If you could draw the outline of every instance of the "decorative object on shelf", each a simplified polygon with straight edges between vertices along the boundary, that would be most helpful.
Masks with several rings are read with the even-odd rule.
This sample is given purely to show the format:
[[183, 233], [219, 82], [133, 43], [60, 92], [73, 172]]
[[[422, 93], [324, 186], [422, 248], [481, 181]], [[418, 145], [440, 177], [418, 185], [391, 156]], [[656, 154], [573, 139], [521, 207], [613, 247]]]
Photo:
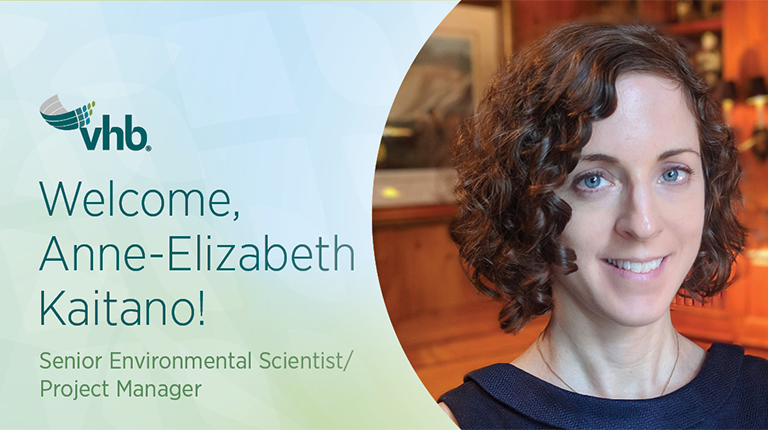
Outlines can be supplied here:
[[756, 121], [751, 138], [739, 145], [739, 150], [743, 151], [751, 148], [757, 159], [763, 162], [768, 158], [768, 130], [766, 130], [766, 125], [764, 116], [765, 112], [765, 105], [768, 101], [768, 91], [766, 87], [764, 79], [761, 77], [750, 78], [748, 95], [746, 101], [747, 104], [755, 106], [756, 114]]
[[720, 41], [717, 35], [711, 31], [706, 31], [701, 37], [700, 49], [695, 55], [695, 63], [697, 71], [705, 80], [710, 89], [715, 89], [721, 77], [722, 65], [722, 58], [719, 46]]
[[680, 22], [686, 22], [694, 20], [699, 18], [699, 14], [694, 5], [694, 0], [678, 0], [676, 3], [676, 8], [677, 20]]
[[710, 18], [717, 17], [722, 15], [723, 4], [723, 0], [701, 0], [701, 17], [705, 19]]

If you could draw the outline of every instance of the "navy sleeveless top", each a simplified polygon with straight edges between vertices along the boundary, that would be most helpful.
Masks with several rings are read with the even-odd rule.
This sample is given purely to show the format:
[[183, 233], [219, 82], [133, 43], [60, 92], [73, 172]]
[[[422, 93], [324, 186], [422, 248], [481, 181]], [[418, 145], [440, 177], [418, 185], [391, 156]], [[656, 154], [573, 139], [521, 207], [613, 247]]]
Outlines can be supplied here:
[[613, 400], [583, 395], [562, 389], [537, 378], [510, 364], [495, 364], [472, 372], [465, 376], [464, 384], [444, 394], [439, 400], [449, 407], [462, 429], [498, 429], [503, 428], [526, 429], [554, 428], [583, 429], [723, 429], [768, 429], [768, 361], [754, 356], [745, 356], [743, 347], [714, 343], [699, 373], [690, 383], [675, 391], [657, 398], [637, 400]]

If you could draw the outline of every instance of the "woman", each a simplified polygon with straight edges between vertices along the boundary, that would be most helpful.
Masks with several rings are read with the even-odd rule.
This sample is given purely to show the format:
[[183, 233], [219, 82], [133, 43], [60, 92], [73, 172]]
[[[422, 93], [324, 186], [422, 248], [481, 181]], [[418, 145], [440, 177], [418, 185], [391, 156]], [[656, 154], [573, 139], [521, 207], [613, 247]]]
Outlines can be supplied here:
[[741, 199], [737, 184], [741, 174], [731, 131], [723, 125], [716, 105], [677, 44], [649, 27], [633, 26], [569, 25], [553, 32], [501, 68], [488, 91], [469, 129], [455, 148], [459, 180], [457, 190], [460, 212], [451, 232], [476, 288], [505, 304], [499, 318], [503, 329], [515, 333], [534, 317], [551, 312], [550, 323], [537, 340], [511, 364], [497, 364], [468, 374], [463, 385], [441, 396], [440, 405], [463, 428], [768, 428], [768, 361], [745, 355], [740, 347], [716, 344], [707, 352], [676, 332], [671, 322], [669, 305], [681, 287], [697, 301], [717, 294], [730, 283], [732, 264], [742, 249], [746, 233], [733, 212]]

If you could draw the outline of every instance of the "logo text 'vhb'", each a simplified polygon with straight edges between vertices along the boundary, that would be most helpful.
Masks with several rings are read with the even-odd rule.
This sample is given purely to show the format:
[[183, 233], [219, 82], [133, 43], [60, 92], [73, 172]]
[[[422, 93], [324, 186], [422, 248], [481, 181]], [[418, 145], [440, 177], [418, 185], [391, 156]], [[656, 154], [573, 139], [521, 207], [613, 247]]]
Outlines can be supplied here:
[[[91, 135], [86, 127], [91, 121], [96, 103], [92, 102], [72, 110], [65, 109], [56, 94], [43, 103], [40, 108], [40, 113], [49, 125], [60, 130], [72, 130], [79, 129], [85, 145], [86, 149], [91, 151], [96, 149], [100, 138], [102, 142], [101, 149], [106, 150], [111, 150], [111, 136], [115, 136], [114, 149], [119, 150], [128, 149], [134, 151], [145, 149], [148, 151], [152, 148], [147, 144], [147, 131], [142, 127], [133, 125], [133, 119], [131, 114], [125, 114], [124, 129], [117, 126], [111, 126], [109, 114], [102, 115], [102, 127], [96, 127]], [[134, 139], [138, 133], [136, 141]]]
[[[81, 127], [80, 131], [87, 150], [94, 150], [97, 146], [100, 137], [102, 139], [102, 150], [110, 150], [111, 135], [116, 136], [115, 145], [115, 149], [122, 150], [126, 147], [130, 150], [137, 151], [144, 149], [147, 143], [147, 134], [145, 129], [139, 126], [133, 126], [132, 114], [125, 115], [125, 129], [118, 127], [111, 127], [109, 114], [102, 115], [102, 123], [103, 127], [98, 127], [94, 129], [93, 135], [90, 135], [86, 127]], [[134, 142], [134, 134], [138, 133], [138, 142]]]

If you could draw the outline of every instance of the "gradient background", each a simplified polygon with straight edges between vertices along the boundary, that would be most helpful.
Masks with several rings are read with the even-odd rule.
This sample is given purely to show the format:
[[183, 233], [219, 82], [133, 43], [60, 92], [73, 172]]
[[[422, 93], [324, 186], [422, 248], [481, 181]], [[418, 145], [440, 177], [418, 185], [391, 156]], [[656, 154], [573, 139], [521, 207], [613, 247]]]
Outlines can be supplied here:
[[[410, 3], [60, 3], [0, 3], [0, 353], [0, 428], [449, 428], [453, 427], [425, 390], [406, 359], [389, 322], [376, 275], [371, 237], [371, 195], [376, 155], [385, 120], [402, 78], [424, 42], [456, 2]], [[64, 271], [56, 265], [37, 270], [51, 236], [56, 235], [66, 256], [77, 243], [141, 244], [149, 252], [165, 252], [169, 235], [212, 234], [214, 243], [256, 243], [261, 250], [264, 236], [289, 246], [332, 241], [335, 234], [355, 249], [355, 271], [169, 272], [166, 261], [147, 261], [145, 271]], [[58, 181], [105, 191], [111, 178], [116, 190], [225, 189], [241, 219], [189, 216], [88, 217], [79, 207], [71, 218], [59, 210], [49, 218], [37, 181], [52, 189]], [[302, 355], [318, 351], [347, 354], [355, 349], [347, 372], [296, 370], [40, 370], [39, 353], [105, 355], [114, 350], [127, 354], [210, 355], [266, 351]], [[183, 296], [196, 304], [200, 289], [205, 292], [204, 325], [174, 326], [61, 326], [50, 317], [40, 326], [40, 290], [52, 299], [61, 290], [91, 302], [108, 289], [115, 298], [163, 298], [168, 304]], [[39, 116], [39, 104], [56, 93], [68, 110], [96, 100], [90, 131], [101, 124], [101, 114], [110, 114], [114, 125], [122, 126], [124, 113], [133, 113], [134, 124], [146, 128], [153, 151], [86, 151], [80, 133], [56, 131]], [[119, 379], [150, 383], [203, 383], [200, 396], [173, 401], [162, 398], [40, 398], [40, 381], [95, 383]]]

